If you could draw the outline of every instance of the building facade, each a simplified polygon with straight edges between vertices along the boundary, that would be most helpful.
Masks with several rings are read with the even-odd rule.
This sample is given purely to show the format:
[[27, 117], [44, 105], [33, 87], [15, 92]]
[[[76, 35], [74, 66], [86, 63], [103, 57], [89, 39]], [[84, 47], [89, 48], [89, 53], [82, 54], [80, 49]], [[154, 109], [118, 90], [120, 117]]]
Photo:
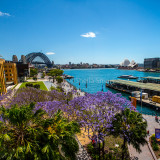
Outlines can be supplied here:
[[0, 94], [5, 93], [6, 93], [6, 89], [5, 80], [4, 67], [5, 60], [0, 58]]
[[18, 62], [18, 59], [16, 55], [13, 55], [12, 60], [14, 62]]
[[6, 83], [12, 83], [17, 84], [18, 83], [17, 76], [17, 72], [16, 63], [9, 62], [5, 62], [4, 65], [5, 75]]
[[26, 57], [23, 55], [21, 55], [21, 61], [23, 64], [27, 64]]
[[144, 68], [147, 69], [153, 69], [160, 68], [160, 58], [145, 58], [144, 61]]

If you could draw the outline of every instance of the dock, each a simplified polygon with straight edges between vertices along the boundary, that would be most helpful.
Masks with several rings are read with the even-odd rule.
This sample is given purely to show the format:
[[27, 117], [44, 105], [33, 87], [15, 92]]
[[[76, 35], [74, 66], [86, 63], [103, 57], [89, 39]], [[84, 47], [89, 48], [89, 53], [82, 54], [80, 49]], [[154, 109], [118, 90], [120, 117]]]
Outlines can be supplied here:
[[150, 77], [141, 77], [141, 81], [144, 83], [153, 83], [160, 84], [160, 77], [154, 77], [148, 76]]
[[143, 91], [143, 92], [148, 93], [149, 96], [160, 95], [160, 84], [150, 83], [146, 83], [136, 82], [124, 80], [110, 80], [109, 83], [106, 83], [106, 87], [107, 87], [123, 92], [130, 93], [131, 95], [131, 92], [136, 91], [144, 90]]
[[[142, 105], [149, 107], [154, 108], [159, 111], [160, 111], [160, 103], [153, 102], [152, 100], [148, 99], [142, 99]], [[136, 97], [137, 103], [141, 105], [141, 99]], [[130, 101], [131, 100], [131, 96], [129, 96]]]
[[[160, 94], [160, 84], [152, 83], [146, 83], [136, 82], [124, 80], [110, 80], [109, 83], [106, 83], [106, 87], [111, 88], [117, 90], [121, 92], [124, 92], [130, 94], [134, 91], [138, 91], [143, 90], [143, 92], [148, 93], [149, 97], [151, 97], [155, 95], [159, 96]], [[150, 99], [152, 98], [147, 98], [149, 99], [142, 99], [142, 105], [147, 106], [153, 108], [157, 109], [155, 110], [160, 110], [160, 103], [154, 102]], [[141, 101], [140, 97], [136, 97], [137, 103], [141, 104]], [[131, 99], [131, 96], [128, 97]]]

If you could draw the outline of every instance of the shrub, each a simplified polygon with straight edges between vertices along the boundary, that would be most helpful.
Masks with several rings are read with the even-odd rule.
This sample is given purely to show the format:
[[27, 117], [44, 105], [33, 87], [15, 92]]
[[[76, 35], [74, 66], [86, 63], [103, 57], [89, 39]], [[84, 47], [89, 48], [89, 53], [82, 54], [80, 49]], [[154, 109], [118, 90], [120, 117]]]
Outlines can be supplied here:
[[33, 84], [31, 83], [26, 83], [25, 86], [28, 87], [33, 87]]
[[40, 85], [39, 84], [35, 84], [34, 87], [34, 88], [39, 89], [40, 89]]
[[63, 88], [58, 86], [57, 87], [56, 89], [54, 86], [51, 86], [50, 88], [51, 92], [53, 90], [55, 90], [59, 92], [64, 92]]
[[154, 151], [158, 151], [159, 149], [159, 147], [157, 143], [156, 143], [152, 145], [152, 147]]
[[63, 88], [59, 86], [57, 86], [56, 90], [59, 92], [64, 92]]
[[34, 79], [36, 82], [37, 78], [38, 77], [33, 77], [33, 81]]
[[50, 90], [56, 90], [56, 89], [53, 85], [52, 87], [51, 85]]
[[57, 82], [59, 83], [63, 82], [63, 78], [59, 76], [57, 76], [56, 79]]
[[154, 151], [158, 151], [159, 149], [158, 143], [156, 141], [155, 135], [154, 133], [151, 137], [151, 144]]

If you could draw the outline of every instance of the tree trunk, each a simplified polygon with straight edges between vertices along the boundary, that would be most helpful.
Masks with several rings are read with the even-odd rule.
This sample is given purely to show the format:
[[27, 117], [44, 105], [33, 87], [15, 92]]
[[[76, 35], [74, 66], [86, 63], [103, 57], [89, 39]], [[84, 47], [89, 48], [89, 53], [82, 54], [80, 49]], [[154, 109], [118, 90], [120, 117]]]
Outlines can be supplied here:
[[103, 156], [103, 160], [104, 160], [104, 153], [105, 155], [104, 150], [105, 142], [103, 138], [103, 150], [102, 148]]
[[127, 143], [125, 136], [124, 139], [122, 147], [122, 160], [124, 160], [126, 149], [126, 141]]
[[100, 132], [98, 130], [98, 135], [99, 147], [99, 160], [101, 160], [100, 155]]

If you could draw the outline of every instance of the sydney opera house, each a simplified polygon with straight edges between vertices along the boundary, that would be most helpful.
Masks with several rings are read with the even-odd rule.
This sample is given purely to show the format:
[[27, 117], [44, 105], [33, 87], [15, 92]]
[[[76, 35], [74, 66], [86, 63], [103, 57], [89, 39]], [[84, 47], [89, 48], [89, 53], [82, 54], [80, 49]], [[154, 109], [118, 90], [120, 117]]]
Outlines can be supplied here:
[[138, 65], [133, 59], [131, 62], [127, 59], [125, 59], [125, 60], [121, 62], [118, 68], [121, 69], [135, 69], [139, 66]]

